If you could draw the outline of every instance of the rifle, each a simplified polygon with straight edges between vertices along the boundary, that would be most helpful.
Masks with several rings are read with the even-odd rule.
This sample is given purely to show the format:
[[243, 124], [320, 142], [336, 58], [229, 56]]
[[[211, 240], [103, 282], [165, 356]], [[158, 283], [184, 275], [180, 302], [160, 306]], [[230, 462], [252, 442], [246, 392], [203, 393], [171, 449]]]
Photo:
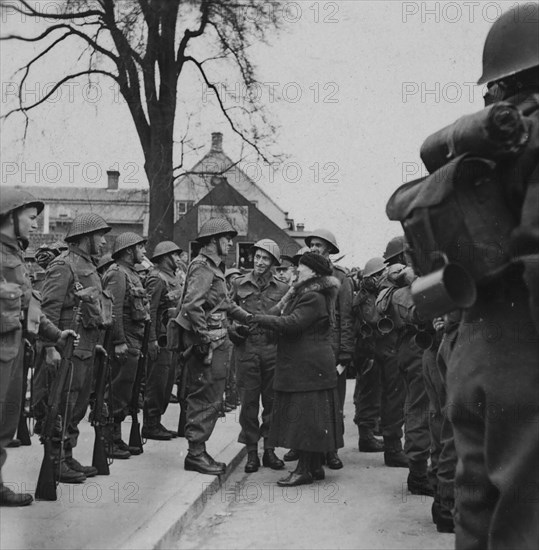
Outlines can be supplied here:
[[130, 411], [132, 422], [129, 440], [129, 447], [134, 447], [139, 448], [142, 453], [143, 451], [143, 445], [141, 437], [140, 424], [138, 418], [138, 410], [139, 396], [143, 377], [145, 373], [147, 358], [150, 333], [150, 322], [149, 320], [145, 322], [141, 353], [138, 361], [136, 374], [131, 401]]
[[92, 464], [97, 470], [98, 475], [109, 475], [110, 471], [105, 446], [105, 439], [102, 432], [102, 428], [106, 425], [109, 420], [108, 410], [105, 410], [105, 403], [104, 394], [109, 372], [109, 351], [112, 341], [112, 330], [108, 328], [105, 335], [103, 346], [108, 355], [100, 354], [97, 360], [94, 408], [91, 417], [91, 423], [95, 431]]
[[26, 446], [31, 446], [31, 441], [27, 423], [25, 406], [28, 383], [28, 374], [34, 363], [34, 348], [29, 340], [25, 339], [23, 345], [25, 346], [23, 364], [22, 401], [17, 432], [17, 439], [21, 440], [21, 445]]
[[[44, 448], [44, 455], [40, 470], [35, 493], [36, 500], [57, 501], [56, 487], [58, 478], [52, 455], [52, 444], [55, 433], [62, 424], [62, 419], [59, 414], [59, 409], [65, 384], [69, 374], [73, 367], [72, 361], [75, 337], [69, 334], [62, 358], [59, 369], [56, 376], [53, 381], [48, 401], [48, 412], [45, 420], [42, 434], [40, 438]], [[63, 422], [67, 422], [66, 418]], [[60, 428], [60, 435], [62, 431]]]
[[193, 350], [193, 345], [191, 345], [183, 352], [179, 354], [179, 362], [181, 367], [179, 380], [180, 380], [178, 395], [178, 400], [180, 407], [180, 414], [178, 424], [178, 437], [185, 437], [186, 412], [187, 408], [186, 397], [187, 399], [187, 361], [191, 355]]

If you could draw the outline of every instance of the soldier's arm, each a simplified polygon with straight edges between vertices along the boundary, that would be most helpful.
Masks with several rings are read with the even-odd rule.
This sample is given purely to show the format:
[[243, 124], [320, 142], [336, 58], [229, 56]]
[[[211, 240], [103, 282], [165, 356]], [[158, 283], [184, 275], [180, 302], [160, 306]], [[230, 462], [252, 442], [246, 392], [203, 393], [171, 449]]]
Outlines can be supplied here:
[[162, 296], [165, 289], [165, 284], [157, 274], [153, 273], [147, 276], [145, 283], [145, 287], [150, 301], [150, 313], [151, 323], [149, 331], [149, 341], [153, 341], [157, 340], [156, 328], [160, 322], [157, 318], [158, 309], [161, 302]]
[[[51, 330], [49, 323], [55, 327], [59, 327], [62, 309], [69, 297], [70, 290], [73, 286], [73, 276], [70, 267], [63, 261], [53, 262], [46, 273], [41, 293], [42, 297], [42, 311], [45, 317], [40, 323], [40, 333], [42, 329], [45, 337], [46, 333]], [[74, 328], [72, 327], [63, 327], [66, 328]], [[55, 338], [50, 339], [55, 341]]]
[[186, 282], [187, 288], [182, 304], [181, 315], [187, 318], [193, 332], [199, 336], [201, 341], [205, 342], [209, 341], [205, 311], [203, 307], [207, 294], [210, 290], [213, 279], [213, 273], [208, 267], [200, 263], [191, 267], [188, 278]]
[[118, 269], [109, 269], [105, 275], [103, 282], [104, 288], [112, 295], [113, 301], [113, 314], [114, 318], [113, 331], [113, 345], [120, 345], [126, 343], [123, 321], [123, 310], [126, 293], [126, 276]]

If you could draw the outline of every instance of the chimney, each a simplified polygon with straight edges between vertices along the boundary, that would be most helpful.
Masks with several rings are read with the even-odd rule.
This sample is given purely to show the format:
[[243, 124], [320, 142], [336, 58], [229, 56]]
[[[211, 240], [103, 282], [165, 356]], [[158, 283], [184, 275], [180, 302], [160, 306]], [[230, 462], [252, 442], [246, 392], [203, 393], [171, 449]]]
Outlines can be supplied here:
[[120, 172], [115, 170], [108, 170], [107, 173], [108, 178], [107, 189], [110, 190], [118, 190], [119, 184], [119, 180]]
[[210, 152], [223, 152], [223, 134], [219, 132], [215, 132], [211, 134], [212, 139], [211, 140], [211, 148]]
[[298, 223], [296, 226], [298, 232], [303, 232], [305, 227], [306, 226], [302, 223]]

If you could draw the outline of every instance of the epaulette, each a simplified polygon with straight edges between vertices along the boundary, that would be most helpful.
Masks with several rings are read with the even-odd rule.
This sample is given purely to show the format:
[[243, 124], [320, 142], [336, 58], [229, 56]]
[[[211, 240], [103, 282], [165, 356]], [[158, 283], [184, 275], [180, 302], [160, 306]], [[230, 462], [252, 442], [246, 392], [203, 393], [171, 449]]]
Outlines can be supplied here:
[[333, 264], [333, 267], [339, 271], [341, 271], [343, 274], [348, 275], [348, 274], [347, 270], [343, 267], [339, 265], [335, 264]]
[[108, 271], [115, 271], [119, 270], [119, 267], [117, 263], [112, 263], [107, 270]]

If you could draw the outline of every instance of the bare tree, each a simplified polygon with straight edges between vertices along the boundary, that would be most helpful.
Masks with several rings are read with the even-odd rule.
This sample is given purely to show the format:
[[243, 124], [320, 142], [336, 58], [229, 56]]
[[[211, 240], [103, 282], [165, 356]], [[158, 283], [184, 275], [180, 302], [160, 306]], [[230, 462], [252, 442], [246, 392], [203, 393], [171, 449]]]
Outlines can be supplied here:
[[[47, 22], [42, 33], [30, 37], [13, 34], [4, 35], [1, 39], [39, 43], [39, 52], [21, 68], [20, 91], [36, 64], [76, 43], [87, 56], [81, 55], [81, 68], [60, 78], [47, 93], [32, 103], [26, 103], [21, 92], [18, 107], [8, 112], [5, 117], [21, 111], [28, 118], [27, 113], [42, 104], [67, 82], [90, 75], [110, 78], [115, 82], [129, 109], [143, 152], [150, 193], [149, 248], [164, 239], [170, 239], [173, 233], [174, 171], [183, 165], [183, 142], [181, 152], [182, 160], [174, 165], [174, 128], [179, 98], [188, 101], [178, 80], [188, 66], [194, 67], [203, 85], [213, 92], [221, 111], [233, 130], [264, 160], [268, 160], [260, 145], [274, 131], [254, 93], [258, 84], [248, 47], [258, 41], [263, 41], [280, 27], [278, 4], [256, 0], [65, 0], [60, 10], [44, 10], [44, 3], [19, 0], [3, 7], [29, 18]], [[212, 70], [215, 64], [228, 66], [230, 71], [235, 72], [244, 92], [241, 103], [227, 108], [219, 81], [212, 80]]]

